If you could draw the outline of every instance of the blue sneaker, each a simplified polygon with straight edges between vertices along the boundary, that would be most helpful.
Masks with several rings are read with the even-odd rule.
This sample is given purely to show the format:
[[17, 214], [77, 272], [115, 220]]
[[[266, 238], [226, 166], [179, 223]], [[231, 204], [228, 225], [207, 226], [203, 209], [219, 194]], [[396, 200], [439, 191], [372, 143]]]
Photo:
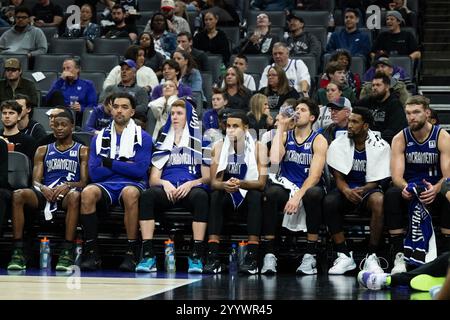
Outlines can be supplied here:
[[157, 271], [156, 260], [156, 256], [152, 256], [154, 257], [144, 257], [139, 263], [136, 267], [135, 270], [137, 272], [146, 272], [148, 273]]
[[188, 257], [188, 273], [202, 273], [203, 271], [203, 264], [200, 258], [195, 256], [192, 256]]

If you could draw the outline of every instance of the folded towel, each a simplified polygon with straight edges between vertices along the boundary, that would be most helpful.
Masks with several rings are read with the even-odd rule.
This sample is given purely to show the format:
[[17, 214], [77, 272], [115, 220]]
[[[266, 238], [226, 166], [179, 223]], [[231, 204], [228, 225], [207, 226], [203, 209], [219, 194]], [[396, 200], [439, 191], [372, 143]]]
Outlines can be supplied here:
[[[390, 169], [390, 147], [388, 143], [374, 134], [370, 129], [365, 144], [365, 148], [367, 160], [366, 173], [366, 182], [373, 182], [381, 180], [391, 176]], [[333, 141], [329, 147], [327, 153], [327, 164], [336, 170], [346, 175], [351, 171], [353, 164], [353, 158], [355, 146], [353, 140], [348, 137], [348, 133], [344, 132]]]
[[[255, 142], [249, 132], [247, 131], [245, 135], [244, 161], [247, 166], [247, 171], [245, 175], [244, 180], [254, 181], [259, 179], [259, 175], [255, 152], [256, 148]], [[216, 175], [223, 171], [227, 168], [229, 155], [235, 155], [234, 145], [229, 139], [227, 135], [224, 139], [224, 142], [222, 146], [218, 167]], [[247, 190], [239, 188], [239, 190], [231, 194], [233, 201], [235, 209], [239, 207], [242, 203], [246, 195]]]
[[[301, 231], [307, 232], [306, 219], [306, 212], [301, 199], [298, 209], [296, 213], [291, 215], [285, 214], [284, 215], [282, 223], [282, 226], [294, 232]], [[280, 185], [286, 189], [290, 191], [289, 197], [292, 198], [299, 189], [296, 184], [293, 183], [284, 177], [278, 176], [274, 173], [269, 174], [269, 178], [272, 182], [272, 183]]]

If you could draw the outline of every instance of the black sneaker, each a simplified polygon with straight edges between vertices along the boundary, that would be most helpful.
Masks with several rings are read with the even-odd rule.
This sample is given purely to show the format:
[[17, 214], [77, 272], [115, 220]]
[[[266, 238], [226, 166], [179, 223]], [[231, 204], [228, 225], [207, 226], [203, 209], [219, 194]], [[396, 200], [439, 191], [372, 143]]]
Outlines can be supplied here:
[[216, 274], [221, 272], [222, 270], [221, 262], [220, 261], [217, 255], [218, 254], [213, 254], [212, 252], [208, 252], [205, 265], [203, 268], [203, 273], [210, 274]]
[[239, 272], [243, 274], [249, 274], [253, 275], [258, 273], [258, 271], [257, 254], [251, 251], [248, 251], [245, 256], [244, 259], [243, 264], [239, 266]]
[[101, 267], [101, 260], [95, 250], [91, 250], [87, 252], [82, 254], [81, 262], [80, 266], [81, 270], [86, 271], [95, 271]]
[[135, 272], [136, 267], [139, 261], [138, 261], [134, 252], [132, 251], [127, 251], [121, 264], [119, 267], [120, 271], [127, 272]]

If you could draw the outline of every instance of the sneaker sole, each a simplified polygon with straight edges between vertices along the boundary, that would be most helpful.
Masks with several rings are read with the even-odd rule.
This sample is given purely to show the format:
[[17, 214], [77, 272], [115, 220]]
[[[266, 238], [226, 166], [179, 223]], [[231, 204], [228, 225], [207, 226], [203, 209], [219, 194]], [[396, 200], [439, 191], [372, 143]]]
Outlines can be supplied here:
[[9, 265], [7, 268], [7, 270], [14, 271], [21, 271], [26, 270], [26, 267], [18, 265], [12, 264], [14, 265]]
[[254, 275], [258, 273], [258, 268], [251, 270], [245, 270], [239, 271], [239, 273], [245, 275], [245, 274], [250, 275]]
[[157, 272], [157, 269], [158, 268], [154, 267], [150, 269], [141, 267], [136, 267], [135, 272], [142, 273], [146, 273]]
[[219, 268], [211, 270], [206, 270], [208, 271], [203, 270], [203, 273], [210, 274], [216, 274], [221, 273], [222, 269], [220, 266]]
[[190, 268], [192, 269], [188, 269], [188, 273], [200, 274], [204, 271], [202, 269], [194, 268]]
[[317, 270], [316, 268], [314, 269], [310, 272], [306, 272], [302, 270], [298, 270], [297, 268], [296, 273], [298, 275], [312, 275], [317, 274]]
[[348, 267], [342, 272], [330, 271], [329, 269], [328, 274], [335, 275], [342, 275], [346, 273], [347, 272], [355, 270], [357, 266], [356, 265], [357, 264], [352, 265]]
[[272, 274], [276, 274], [277, 272], [276, 270], [270, 269], [262, 269], [261, 272], [261, 274], [265, 274], [269, 275]]
[[63, 271], [67, 272], [69, 271], [73, 271], [73, 267], [71, 266], [67, 267], [63, 266], [56, 266], [55, 271]]
[[424, 274], [414, 277], [410, 282], [410, 284], [413, 289], [420, 291], [424, 291], [428, 292], [432, 287], [439, 285], [443, 285], [445, 281], [445, 277], [435, 277], [428, 275]]

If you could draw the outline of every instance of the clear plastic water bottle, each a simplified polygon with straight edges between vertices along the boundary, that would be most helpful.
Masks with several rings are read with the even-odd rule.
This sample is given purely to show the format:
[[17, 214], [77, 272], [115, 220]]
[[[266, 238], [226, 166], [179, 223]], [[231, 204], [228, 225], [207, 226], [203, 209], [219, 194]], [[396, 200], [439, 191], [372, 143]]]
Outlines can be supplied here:
[[238, 270], [238, 256], [236, 243], [233, 243], [231, 248], [231, 252], [229, 256], [229, 273], [232, 274], [236, 274]]
[[332, 12], [331, 11], [329, 15], [329, 19], [328, 26], [331, 27], [335, 27], [335, 21], [334, 16]]
[[165, 268], [166, 272], [171, 273], [177, 272], [176, 271], [176, 263], [175, 252], [174, 243], [172, 240], [168, 239], [165, 243]]
[[82, 248], [82, 241], [81, 239], [77, 239], [75, 243], [75, 265], [79, 266], [81, 262]]
[[238, 252], [238, 258], [239, 266], [241, 266], [243, 264], [245, 256], [247, 252], [247, 242], [243, 241], [241, 241], [240, 243], [239, 241]]
[[51, 269], [51, 258], [50, 243], [49, 239], [46, 238], [48, 237], [43, 237], [45, 238], [41, 239], [40, 246], [40, 269]]

